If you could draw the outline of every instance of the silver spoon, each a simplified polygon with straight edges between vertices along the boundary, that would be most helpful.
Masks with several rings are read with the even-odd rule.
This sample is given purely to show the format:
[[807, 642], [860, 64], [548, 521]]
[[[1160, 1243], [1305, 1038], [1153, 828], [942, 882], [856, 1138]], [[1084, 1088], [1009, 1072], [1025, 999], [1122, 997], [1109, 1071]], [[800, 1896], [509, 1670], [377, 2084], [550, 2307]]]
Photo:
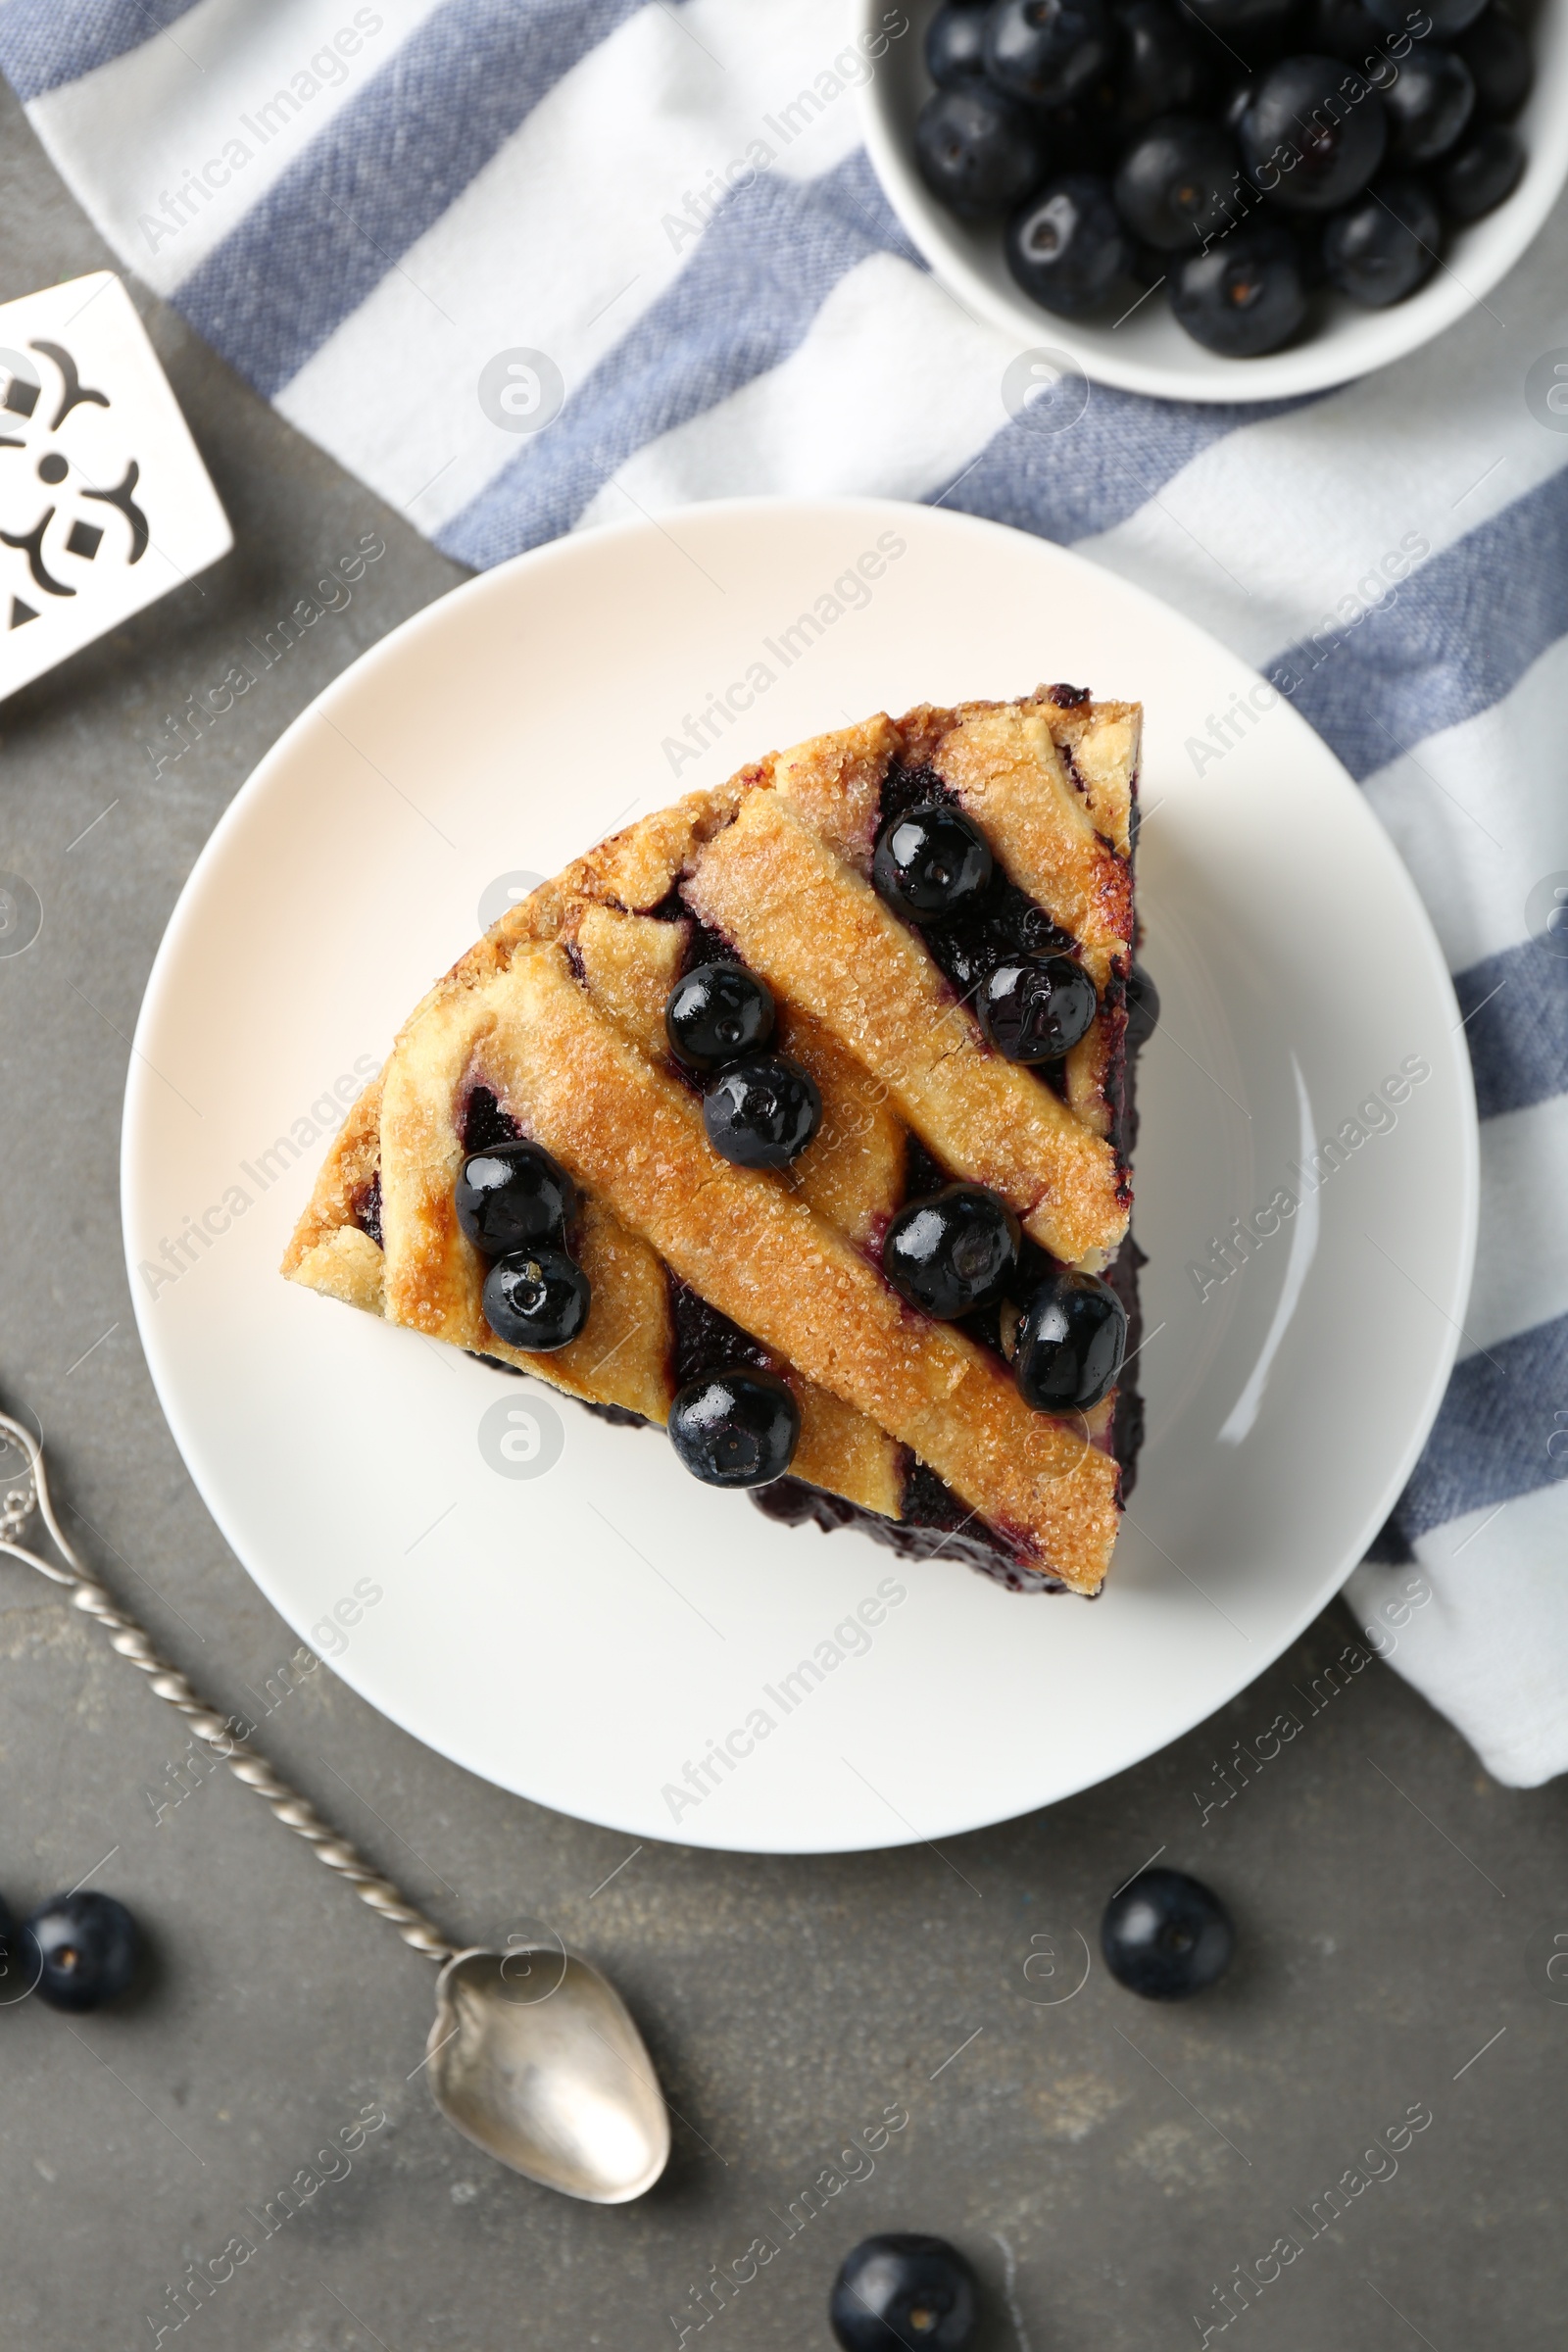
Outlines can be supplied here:
[[[460, 2132], [509, 2168], [545, 2186], [602, 2205], [630, 2201], [651, 2188], [665, 2168], [670, 2144], [668, 2113], [644, 2042], [619, 1994], [590, 1962], [561, 1945], [528, 1937], [503, 1952], [456, 1946], [337, 1833], [157, 1653], [141, 1627], [117, 1606], [106, 1588], [84, 1569], [59, 1525], [50, 1496], [40, 1445], [24, 1426], [0, 1411], [0, 1436], [16, 1447], [27, 1467], [0, 1495], [0, 1553], [20, 1561], [68, 1591], [73, 1604], [99, 1623], [115, 1650], [134, 1664], [209, 1748], [416, 1951], [439, 1964], [435, 2017], [425, 2049], [429, 2082], [437, 2107]], [[36, 1511], [64, 1565], [39, 1556], [17, 1541]]]

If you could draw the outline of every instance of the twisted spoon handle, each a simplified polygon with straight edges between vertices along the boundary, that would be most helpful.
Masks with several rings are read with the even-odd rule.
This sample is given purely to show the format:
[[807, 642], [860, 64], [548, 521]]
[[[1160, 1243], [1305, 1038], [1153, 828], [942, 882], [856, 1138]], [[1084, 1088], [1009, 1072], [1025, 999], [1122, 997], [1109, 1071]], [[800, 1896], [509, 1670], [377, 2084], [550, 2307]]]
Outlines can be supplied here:
[[[310, 1843], [318, 1860], [345, 1880], [364, 1902], [390, 1925], [411, 1947], [440, 1964], [459, 1948], [276, 1774], [269, 1762], [194, 1690], [184, 1676], [158, 1653], [140, 1625], [118, 1607], [106, 1588], [84, 1569], [58, 1523], [49, 1494], [41, 1447], [25, 1428], [0, 1411], [0, 1429], [25, 1456], [28, 1466], [25, 1482], [9, 1488], [0, 1498], [0, 1553], [23, 1562], [69, 1592], [73, 1605], [99, 1624], [114, 1649], [147, 1675], [152, 1690], [188, 1721], [191, 1731], [245, 1786], [263, 1798], [280, 1822]], [[65, 1566], [36, 1555], [16, 1541], [36, 1508]]]

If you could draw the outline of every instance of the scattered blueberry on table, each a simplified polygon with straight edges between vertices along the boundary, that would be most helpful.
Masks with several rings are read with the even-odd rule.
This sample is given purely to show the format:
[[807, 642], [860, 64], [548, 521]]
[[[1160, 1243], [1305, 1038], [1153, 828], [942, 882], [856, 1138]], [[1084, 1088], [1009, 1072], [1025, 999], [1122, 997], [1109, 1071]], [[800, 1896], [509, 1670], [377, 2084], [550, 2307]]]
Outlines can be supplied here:
[[829, 2303], [829, 2320], [834, 2337], [844, 2352], [959, 2352], [971, 2342], [978, 2310], [978, 2284], [972, 2267], [955, 2247], [939, 2237], [909, 2232], [887, 2232], [865, 2238], [845, 2258], [835, 2280]]
[[55, 1896], [37, 1908], [24, 1924], [17, 1938], [18, 1957], [27, 1983], [36, 1979], [37, 1995], [51, 2006], [67, 2011], [86, 2013], [125, 1993], [137, 1974], [142, 1942], [132, 1914], [117, 1898], [92, 1890]]
[[1446, 226], [1477, 220], [1513, 194], [1527, 154], [1511, 124], [1533, 84], [1530, 42], [1503, 0], [950, 0], [929, 23], [924, 57], [935, 87], [914, 128], [915, 162], [930, 193], [960, 220], [1003, 222], [1004, 258], [1016, 283], [1045, 309], [1065, 317], [1128, 306], [1163, 279], [1173, 317], [1204, 348], [1238, 360], [1276, 351], [1310, 326], [1313, 289], [1326, 283], [1360, 307], [1384, 308], [1418, 290], [1439, 263]]
[[1104, 1912], [1101, 1934], [1102, 1951], [1110, 1974], [1126, 1988], [1148, 1999], [1182, 1999], [1214, 1984], [1228, 1969], [1235, 1949], [1235, 1928], [1222, 1902], [1204, 1884], [1178, 1870], [1158, 1867], [1142, 1871], [1113, 1895]]

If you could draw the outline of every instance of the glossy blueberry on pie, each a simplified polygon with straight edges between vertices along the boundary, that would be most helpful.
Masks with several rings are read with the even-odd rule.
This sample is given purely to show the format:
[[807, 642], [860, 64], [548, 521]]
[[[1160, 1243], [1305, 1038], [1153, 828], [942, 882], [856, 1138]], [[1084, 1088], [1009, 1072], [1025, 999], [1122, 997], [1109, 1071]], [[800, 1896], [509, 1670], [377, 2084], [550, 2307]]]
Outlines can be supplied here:
[[993, 854], [979, 826], [957, 809], [936, 802], [893, 817], [881, 830], [873, 856], [873, 876], [877, 889], [894, 908], [917, 925], [954, 918], [980, 899], [990, 886], [994, 869]]
[[1014, 1340], [1014, 1369], [1020, 1394], [1034, 1409], [1054, 1413], [1088, 1412], [1116, 1385], [1125, 1353], [1128, 1314], [1112, 1288], [1096, 1275], [1061, 1267], [1036, 1290], [1019, 1317]]
[[1088, 1032], [1099, 1008], [1094, 984], [1081, 965], [1065, 956], [1021, 958], [1002, 963], [991, 972], [978, 995], [977, 1009], [989, 1039], [1009, 1061], [1038, 1064], [1061, 1059]]
[[669, 1409], [668, 1432], [673, 1448], [688, 1471], [705, 1484], [727, 1489], [761, 1487], [783, 1476], [789, 1469], [800, 1437], [801, 1413], [795, 1396], [786, 1382], [767, 1371], [738, 1366], [700, 1375], [678, 1390]]
[[997, 1196], [976, 1185], [956, 1184], [902, 1208], [890, 1223], [883, 1243], [882, 1265], [889, 1282], [912, 1304], [939, 1320], [954, 1320], [995, 1303], [1004, 1294], [1017, 1267], [1020, 1239], [1018, 1219]]
[[136, 1975], [141, 1955], [141, 1938], [132, 1914], [119, 1899], [92, 1889], [56, 1896], [36, 1909], [22, 1927], [16, 1943], [24, 1984], [35, 1984], [39, 1997], [53, 2007], [72, 2012], [91, 2011], [128, 1990]]
[[455, 1187], [455, 1205], [459, 1223], [466, 1236], [482, 1254], [494, 1258], [548, 1242], [562, 1247], [577, 1212], [577, 1196], [570, 1179], [548, 1152], [530, 1142], [504, 1142], [466, 1156]]
[[815, 1135], [822, 1116], [821, 1095], [813, 1079], [796, 1060], [776, 1054], [735, 1063], [711, 1082], [704, 1095], [703, 1117], [709, 1140], [721, 1157], [743, 1167], [785, 1167], [804, 1151]]
[[489, 1269], [482, 1289], [483, 1310], [492, 1330], [509, 1345], [525, 1350], [552, 1351], [569, 1343], [584, 1326], [592, 1299], [588, 1278], [562, 1249], [541, 1245], [502, 1258]]
[[1126, 1015], [1125, 1050], [1129, 1055], [1136, 1054], [1149, 1042], [1158, 1023], [1160, 1007], [1157, 990], [1146, 967], [1136, 963], [1126, 983]]
[[[1422, 0], [1421, 15], [1427, 20], [1428, 27], [1420, 37], [1447, 43], [1462, 32], [1482, 15], [1488, 0]], [[1410, 9], [1407, 0], [1364, 0], [1368, 13], [1386, 34], [1398, 34], [1410, 28]]]
[[1150, 2000], [1182, 1999], [1214, 1984], [1228, 1970], [1234, 1952], [1235, 1933], [1229, 1914], [1217, 1896], [1199, 1880], [1170, 1868], [1146, 1869], [1113, 1895], [1103, 1914], [1101, 1936], [1102, 1955], [1112, 1976], [1128, 1989]]
[[969, 2262], [954, 2247], [940, 2237], [910, 2232], [886, 2232], [869, 2237], [853, 2249], [840, 2268], [830, 2296], [829, 2321], [835, 2339], [844, 2352], [962, 2352], [972, 2341], [979, 2307], [978, 2282]]
[[665, 1009], [665, 1027], [671, 1050], [684, 1066], [701, 1073], [710, 1073], [741, 1057], [765, 1051], [772, 1039], [775, 1023], [774, 1000], [763, 982], [738, 964], [713, 962], [698, 966], [682, 978], [670, 995]]

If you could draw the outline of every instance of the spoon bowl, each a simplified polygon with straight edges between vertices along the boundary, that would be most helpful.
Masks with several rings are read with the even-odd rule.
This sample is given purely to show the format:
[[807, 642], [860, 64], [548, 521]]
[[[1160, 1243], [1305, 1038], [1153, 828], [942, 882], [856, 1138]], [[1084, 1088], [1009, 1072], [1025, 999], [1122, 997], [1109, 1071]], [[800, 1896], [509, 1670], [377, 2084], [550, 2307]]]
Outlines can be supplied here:
[[568, 2195], [603, 2204], [629, 2202], [649, 2189], [663, 2172], [671, 2145], [667, 2111], [643, 2039], [617, 1992], [589, 1961], [558, 1946], [528, 1944], [504, 1953], [476, 1948], [456, 1953], [441, 1969], [427, 2056], [431, 2094], [449, 2122], [480, 2148], [525, 2178]]

